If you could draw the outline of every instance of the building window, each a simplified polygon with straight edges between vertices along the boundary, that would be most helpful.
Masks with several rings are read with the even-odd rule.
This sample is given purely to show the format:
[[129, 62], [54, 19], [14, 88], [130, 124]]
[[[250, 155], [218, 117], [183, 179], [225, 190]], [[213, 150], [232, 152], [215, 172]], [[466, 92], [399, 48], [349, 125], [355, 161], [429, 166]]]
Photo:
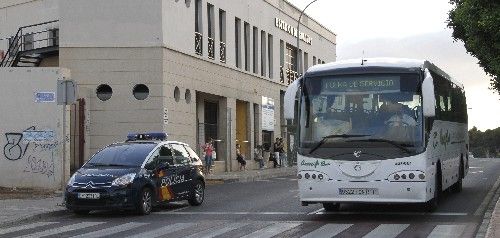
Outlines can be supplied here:
[[220, 9], [219, 10], [219, 31], [220, 51], [220, 62], [225, 63], [226, 61], [226, 17], [226, 13], [224, 10]]
[[110, 99], [112, 97], [112, 93], [113, 93], [112, 89], [109, 85], [105, 84], [102, 84], [97, 87], [96, 92], [97, 97], [102, 101], [106, 101]]
[[317, 64], [317, 61], [315, 60], [317, 60], [315, 55], [314, 57], [313, 55], [313, 66]]
[[213, 59], [215, 58], [215, 24], [214, 7], [212, 4], [208, 3], [207, 4], [208, 32], [208, 58]]
[[273, 78], [273, 36], [270, 34], [268, 34], [268, 59], [269, 69], [268, 67], [269, 73], [269, 78]]
[[285, 75], [284, 58], [285, 52], [284, 45], [284, 41], [282, 40], [280, 40], [280, 81], [281, 83], [285, 83]]
[[34, 33], [28, 33], [30, 34], [23, 35], [22, 40], [23, 38], [23, 45], [22, 50], [30, 50], [34, 49]]
[[186, 89], [185, 96], [186, 103], [189, 104], [191, 101], [191, 93], [189, 89]]
[[174, 98], [176, 102], [179, 102], [180, 98], [180, 89], [176, 86], [174, 90]]
[[318, 58], [318, 60], [317, 64], [322, 64], [322, 60]]
[[302, 54], [302, 50], [299, 50], [299, 52], [297, 56], [296, 54], [297, 60], [297, 70], [296, 70], [299, 75], [302, 75], [303, 71], [303, 63]]
[[253, 47], [252, 45], [253, 51], [253, 73], [258, 74], [258, 47], [258, 29], [257, 27], [253, 27]]
[[244, 59], [245, 69], [246, 71], [250, 71], [250, 27], [249, 23], [245, 22], [244, 23]]
[[145, 100], [149, 95], [149, 89], [146, 85], [142, 84], [136, 84], [133, 89], [133, 93], [134, 97], [138, 100]]
[[239, 69], [240, 68], [242, 67], [241, 60], [241, 21], [239, 18], [235, 18], [235, 49], [236, 65]]
[[261, 76], [264, 77], [266, 76], [266, 65], [267, 67], [266, 60], [266, 39], [266, 33], [265, 31], [261, 31], [261, 38], [260, 36], [261, 47], [260, 51], [261, 51], [261, 72]]
[[296, 59], [297, 53], [297, 49], [293, 46], [289, 44], [286, 44], [285, 63], [284, 61], [285, 73], [286, 83], [289, 84], [293, 82], [297, 77], [298, 76], [297, 71], [297, 57]]
[[304, 72], [306, 72], [309, 67], [309, 62], [308, 57], [309, 57], [307, 52], [304, 52], [303, 63], [304, 61]]
[[203, 55], [203, 36], [202, 31], [203, 27], [202, 20], [202, 0], [195, 0], [195, 50], [196, 54], [201, 55]]

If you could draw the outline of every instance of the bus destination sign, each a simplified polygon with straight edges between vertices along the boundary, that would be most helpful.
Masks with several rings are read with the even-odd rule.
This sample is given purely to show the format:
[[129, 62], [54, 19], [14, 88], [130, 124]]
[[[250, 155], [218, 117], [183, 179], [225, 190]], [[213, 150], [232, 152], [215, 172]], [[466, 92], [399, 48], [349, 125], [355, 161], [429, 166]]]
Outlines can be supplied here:
[[369, 77], [371, 78], [364, 77], [360, 78], [350, 77], [348, 78], [327, 78], [322, 80], [322, 91], [325, 92], [379, 92], [377, 91], [386, 92], [390, 91], [392, 92], [396, 92], [400, 91], [400, 77]]

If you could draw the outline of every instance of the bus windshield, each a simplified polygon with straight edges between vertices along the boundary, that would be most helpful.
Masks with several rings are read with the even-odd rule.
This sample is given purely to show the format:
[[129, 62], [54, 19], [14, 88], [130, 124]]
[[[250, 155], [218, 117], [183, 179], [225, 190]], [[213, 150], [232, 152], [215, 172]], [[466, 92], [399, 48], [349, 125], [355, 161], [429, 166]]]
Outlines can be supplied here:
[[414, 154], [420, 151], [423, 146], [422, 96], [420, 87], [421, 81], [420, 75], [416, 73], [407, 74], [371, 74], [349, 75], [337, 75], [305, 78], [302, 90], [300, 116], [300, 129], [299, 154], [328, 158], [335, 154], [335, 148], [352, 148], [375, 147], [382, 149], [386, 147], [398, 150], [407, 154]]

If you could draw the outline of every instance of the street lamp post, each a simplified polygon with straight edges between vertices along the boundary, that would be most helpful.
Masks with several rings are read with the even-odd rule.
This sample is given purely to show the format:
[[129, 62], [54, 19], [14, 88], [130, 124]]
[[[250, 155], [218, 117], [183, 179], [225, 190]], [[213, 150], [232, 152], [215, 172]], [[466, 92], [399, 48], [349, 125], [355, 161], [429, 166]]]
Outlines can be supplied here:
[[299, 60], [300, 52], [299, 54], [300, 46], [300, 21], [302, 16], [307, 8], [312, 4], [319, 0], [313, 0], [303, 9], [298, 19], [297, 26], [297, 50], [296, 54], [297, 64], [297, 72], [299, 72]]

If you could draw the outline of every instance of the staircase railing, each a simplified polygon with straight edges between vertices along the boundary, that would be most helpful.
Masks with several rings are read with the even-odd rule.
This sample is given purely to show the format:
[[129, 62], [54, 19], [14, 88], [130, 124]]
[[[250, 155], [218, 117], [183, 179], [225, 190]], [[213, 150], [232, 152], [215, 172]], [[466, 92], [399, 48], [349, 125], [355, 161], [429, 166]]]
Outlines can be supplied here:
[[0, 67], [11, 67], [14, 63], [19, 53], [24, 51], [59, 45], [59, 31], [58, 26], [50, 26], [59, 21], [55, 20], [46, 22], [20, 27], [17, 32], [14, 36], [9, 38], [8, 49], [0, 63]]

